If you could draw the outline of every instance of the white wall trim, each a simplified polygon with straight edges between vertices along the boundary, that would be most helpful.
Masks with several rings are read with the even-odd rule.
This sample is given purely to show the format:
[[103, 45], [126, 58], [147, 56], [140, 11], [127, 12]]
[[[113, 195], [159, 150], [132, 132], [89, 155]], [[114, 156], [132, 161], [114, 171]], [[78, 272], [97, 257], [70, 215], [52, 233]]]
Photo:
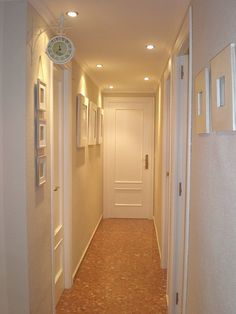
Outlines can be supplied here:
[[161, 261], [162, 257], [162, 253], [160, 247], [159, 239], [156, 223], [155, 218], [153, 215], [153, 220], [155, 231], [157, 243], [159, 253], [160, 259]]
[[78, 271], [80, 266], [82, 262], [89, 247], [98, 228], [100, 224], [102, 219], [103, 219], [103, 215], [101, 215], [97, 224], [94, 230], [86, 247], [84, 250], [84, 251], [81, 258], [78, 263], [74, 271], [72, 277], [74, 281], [75, 276]]

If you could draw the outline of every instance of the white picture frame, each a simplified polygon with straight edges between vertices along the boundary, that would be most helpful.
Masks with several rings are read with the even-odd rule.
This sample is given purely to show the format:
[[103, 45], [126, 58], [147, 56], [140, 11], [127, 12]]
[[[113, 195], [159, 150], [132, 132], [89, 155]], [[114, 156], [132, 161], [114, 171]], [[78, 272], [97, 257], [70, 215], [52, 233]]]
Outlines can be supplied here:
[[40, 186], [41, 186], [46, 183], [46, 179], [47, 163], [47, 159], [45, 155], [41, 156], [38, 156], [37, 159], [37, 168], [36, 166], [37, 172], [37, 185]]
[[88, 141], [88, 110], [89, 102], [88, 98], [83, 96], [82, 94], [78, 94], [76, 98], [76, 108], [77, 112], [76, 117], [77, 115], [76, 122], [76, 129], [77, 127], [76, 134], [77, 132], [76, 138], [77, 144], [77, 148], [81, 148], [86, 146]]
[[194, 93], [195, 114], [196, 130], [197, 134], [202, 134], [211, 132], [210, 131], [210, 92], [209, 88], [210, 82], [209, 72], [209, 68], [205, 68], [196, 76], [195, 80]]
[[232, 43], [224, 49], [211, 60], [211, 104], [212, 126], [212, 130], [217, 132], [232, 131], [236, 131], [236, 82], [235, 77], [236, 73], [235, 64], [235, 45], [236, 44]]
[[88, 141], [88, 145], [96, 145], [97, 143], [97, 109], [98, 109], [96, 104], [91, 101], [90, 100], [89, 107], [89, 124]]
[[99, 107], [97, 109], [97, 144], [102, 144], [103, 140], [103, 129], [104, 113], [104, 109], [103, 109]]
[[37, 86], [36, 91], [37, 89], [36, 96], [36, 106], [38, 111], [46, 111], [47, 104], [46, 103], [46, 84], [39, 79], [37, 81]]
[[46, 120], [42, 119], [39, 119], [37, 123], [37, 148], [40, 149], [45, 148], [47, 145], [47, 127]]

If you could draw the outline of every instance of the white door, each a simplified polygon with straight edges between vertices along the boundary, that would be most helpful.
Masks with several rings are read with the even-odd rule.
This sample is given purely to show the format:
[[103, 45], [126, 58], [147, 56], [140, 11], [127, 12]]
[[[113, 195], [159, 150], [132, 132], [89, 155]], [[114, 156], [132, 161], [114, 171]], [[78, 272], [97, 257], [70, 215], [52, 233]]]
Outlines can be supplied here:
[[104, 217], [117, 218], [153, 218], [153, 162], [154, 140], [154, 99], [150, 97], [127, 98], [123, 97], [119, 98], [107, 97], [104, 101]]
[[63, 102], [64, 98], [63, 77], [63, 70], [59, 67], [53, 66], [53, 120], [52, 159], [52, 201], [53, 223], [53, 253], [54, 289], [54, 301], [56, 305], [64, 289], [64, 250], [63, 217]]
[[168, 294], [170, 302], [169, 313], [181, 314], [183, 305], [183, 284], [184, 268], [187, 266], [184, 264], [185, 244], [185, 231], [186, 209], [186, 189], [187, 167], [188, 121], [188, 55], [176, 57], [174, 68], [174, 76], [173, 99], [171, 118], [171, 195], [170, 200], [171, 204], [170, 221], [170, 246], [168, 264]]

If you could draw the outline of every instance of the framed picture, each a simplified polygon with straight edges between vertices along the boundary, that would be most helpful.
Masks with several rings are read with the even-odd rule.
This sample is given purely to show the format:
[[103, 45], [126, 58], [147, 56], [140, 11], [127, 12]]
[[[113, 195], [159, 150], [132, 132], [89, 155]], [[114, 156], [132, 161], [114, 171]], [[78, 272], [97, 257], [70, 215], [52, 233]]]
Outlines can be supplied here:
[[223, 50], [211, 60], [211, 105], [212, 123], [212, 127], [213, 131], [236, 131], [236, 81], [235, 74], [236, 76], [235, 61], [235, 44], [231, 44]]
[[94, 103], [90, 101], [89, 108], [89, 137], [88, 144], [91, 145], [96, 145], [97, 141], [97, 105]]
[[77, 124], [76, 122], [77, 129], [77, 147], [79, 148], [84, 147], [87, 145], [88, 139], [88, 108], [89, 102], [88, 98], [84, 97], [84, 96], [80, 94], [78, 95], [77, 96], [77, 101], [76, 99], [77, 105]]
[[103, 141], [103, 125], [104, 115], [104, 111], [101, 107], [97, 108], [97, 144], [101, 144]]
[[37, 83], [36, 104], [37, 110], [42, 111], [46, 111], [46, 84], [44, 83], [39, 79], [38, 78]]
[[37, 145], [38, 149], [45, 148], [46, 146], [46, 139], [47, 133], [46, 124], [46, 120], [43, 120], [39, 119], [37, 125]]
[[37, 185], [39, 186], [43, 185], [46, 181], [46, 175], [47, 161], [46, 156], [40, 156], [38, 157], [37, 158]]
[[208, 133], [210, 132], [210, 109], [209, 86], [209, 69], [205, 68], [196, 76], [195, 80], [194, 93], [195, 113], [196, 129], [197, 134]]

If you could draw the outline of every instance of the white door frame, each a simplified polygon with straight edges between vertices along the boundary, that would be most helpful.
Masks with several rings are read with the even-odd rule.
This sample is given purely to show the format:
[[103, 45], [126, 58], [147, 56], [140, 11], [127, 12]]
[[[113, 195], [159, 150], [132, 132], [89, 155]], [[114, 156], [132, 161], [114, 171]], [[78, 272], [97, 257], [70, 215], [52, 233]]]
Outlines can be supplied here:
[[[72, 168], [71, 164], [72, 158], [72, 87], [71, 89], [72, 81], [72, 70], [71, 65], [62, 67], [64, 74], [64, 80], [63, 84], [64, 88], [64, 98], [63, 103], [60, 109], [60, 115], [62, 115], [62, 120], [63, 132], [60, 132], [61, 140], [63, 143], [63, 150], [61, 153], [63, 157], [61, 160], [61, 164], [63, 176], [62, 178], [63, 193], [62, 198], [63, 216], [64, 242], [64, 285], [66, 289], [70, 289], [73, 283], [71, 263], [72, 249], [72, 237], [71, 233], [72, 221]], [[54, 160], [53, 151], [54, 138], [53, 111], [53, 64], [51, 61], [50, 68], [50, 89], [49, 87], [50, 95], [50, 137], [51, 165], [51, 243], [52, 265], [52, 289], [53, 313], [55, 313], [55, 296], [54, 273], [54, 247], [53, 243], [54, 237], [53, 219], [54, 215], [53, 210], [53, 190], [54, 186], [53, 177], [53, 164]]]
[[164, 98], [163, 115], [163, 119], [162, 152], [162, 196], [162, 236], [161, 267], [165, 269], [167, 268], [168, 259], [169, 225], [170, 201], [170, 179], [169, 175], [170, 171], [170, 112], [171, 90], [171, 66], [170, 68], [171, 63], [169, 61], [168, 67], [164, 74]]
[[[188, 49], [188, 54], [189, 58], [188, 63], [188, 96], [186, 130], [186, 156], [185, 169], [182, 170], [185, 174], [185, 182], [183, 182], [183, 196], [185, 205], [183, 217], [184, 222], [180, 240], [183, 247], [183, 256], [181, 256], [182, 264], [176, 267], [176, 254], [175, 250], [177, 246], [175, 234], [175, 227], [178, 223], [178, 215], [176, 215], [176, 211], [178, 202], [178, 174], [176, 170], [176, 165], [173, 165], [173, 161], [170, 162], [173, 166], [174, 173], [172, 173], [171, 185], [172, 189], [171, 194], [171, 205], [170, 230], [170, 243], [168, 263], [168, 280], [167, 284], [169, 293], [168, 298], [168, 306], [169, 304], [168, 313], [171, 314], [177, 314], [175, 313], [186, 314], [187, 285], [188, 263], [189, 224], [190, 190], [190, 173], [191, 151], [191, 130], [192, 124], [191, 120], [192, 96], [192, 10], [190, 6], [187, 14], [176, 42], [172, 55], [172, 68], [171, 93], [172, 91], [171, 100], [171, 107], [176, 104], [178, 104], [178, 93], [176, 93], [179, 82], [179, 77], [177, 77], [177, 72], [178, 63], [185, 50]], [[175, 281], [179, 273], [181, 274], [179, 285], [181, 287], [179, 304], [181, 304], [181, 308], [176, 306], [176, 290]], [[175, 155], [176, 159], [179, 157]]]

